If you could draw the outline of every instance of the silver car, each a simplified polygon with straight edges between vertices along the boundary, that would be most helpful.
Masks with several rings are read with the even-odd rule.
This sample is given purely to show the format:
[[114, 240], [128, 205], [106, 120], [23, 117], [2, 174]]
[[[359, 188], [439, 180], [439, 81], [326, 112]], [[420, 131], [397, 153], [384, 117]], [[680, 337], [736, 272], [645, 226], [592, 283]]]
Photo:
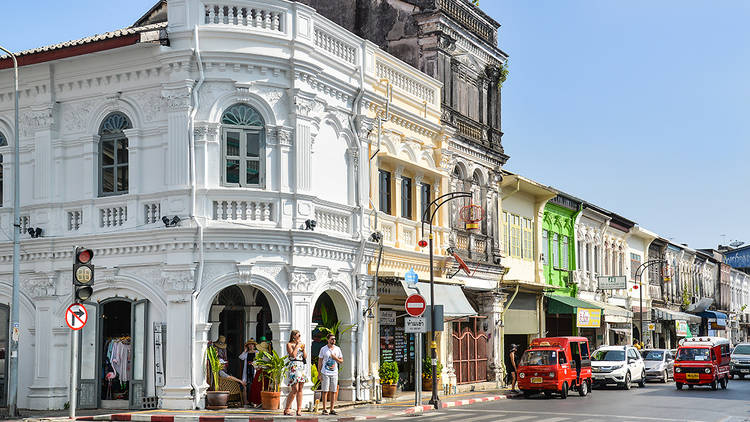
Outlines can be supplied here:
[[665, 383], [674, 376], [674, 356], [670, 350], [662, 349], [647, 349], [640, 352], [643, 357], [645, 363], [646, 375], [646, 380], [658, 380]]

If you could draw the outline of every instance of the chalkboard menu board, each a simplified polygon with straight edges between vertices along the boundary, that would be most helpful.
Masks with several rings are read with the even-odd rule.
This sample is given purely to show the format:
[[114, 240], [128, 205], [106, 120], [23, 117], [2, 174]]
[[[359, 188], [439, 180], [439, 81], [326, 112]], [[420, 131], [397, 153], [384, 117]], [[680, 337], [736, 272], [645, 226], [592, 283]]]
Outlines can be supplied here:
[[394, 361], [395, 356], [395, 326], [380, 326], [380, 361], [383, 362], [390, 361]]

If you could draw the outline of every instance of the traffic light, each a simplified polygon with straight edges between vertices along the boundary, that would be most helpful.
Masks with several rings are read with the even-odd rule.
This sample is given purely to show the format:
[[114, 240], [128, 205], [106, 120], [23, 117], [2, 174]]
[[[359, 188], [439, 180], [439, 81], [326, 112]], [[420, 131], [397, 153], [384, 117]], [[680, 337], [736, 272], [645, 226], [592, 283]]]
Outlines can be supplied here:
[[75, 261], [73, 265], [73, 285], [75, 293], [75, 300], [79, 302], [85, 301], [91, 297], [93, 293], [94, 275], [94, 266], [91, 262], [94, 255], [93, 250], [82, 247], [77, 247], [75, 251]]

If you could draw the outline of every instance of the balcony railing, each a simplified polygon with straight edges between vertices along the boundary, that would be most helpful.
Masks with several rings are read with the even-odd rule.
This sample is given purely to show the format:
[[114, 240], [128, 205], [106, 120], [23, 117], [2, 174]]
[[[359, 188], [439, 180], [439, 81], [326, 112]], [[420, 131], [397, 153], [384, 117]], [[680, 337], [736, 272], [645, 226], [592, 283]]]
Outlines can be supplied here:
[[258, 3], [254, 5], [241, 5], [248, 2], [222, 2], [204, 2], [205, 12], [204, 24], [226, 25], [235, 26], [248, 27], [270, 31], [285, 33], [284, 25], [285, 23], [286, 11], [277, 9]]

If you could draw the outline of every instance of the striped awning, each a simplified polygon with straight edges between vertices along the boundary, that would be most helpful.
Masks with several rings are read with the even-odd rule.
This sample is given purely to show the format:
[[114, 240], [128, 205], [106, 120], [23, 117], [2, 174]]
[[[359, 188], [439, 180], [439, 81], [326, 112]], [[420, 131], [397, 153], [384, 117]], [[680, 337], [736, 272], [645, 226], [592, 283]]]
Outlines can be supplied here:
[[697, 324], [701, 322], [701, 317], [696, 315], [671, 310], [663, 308], [653, 307], [652, 312], [654, 320], [664, 320], [668, 321], [675, 320], [683, 320], [689, 323]]

